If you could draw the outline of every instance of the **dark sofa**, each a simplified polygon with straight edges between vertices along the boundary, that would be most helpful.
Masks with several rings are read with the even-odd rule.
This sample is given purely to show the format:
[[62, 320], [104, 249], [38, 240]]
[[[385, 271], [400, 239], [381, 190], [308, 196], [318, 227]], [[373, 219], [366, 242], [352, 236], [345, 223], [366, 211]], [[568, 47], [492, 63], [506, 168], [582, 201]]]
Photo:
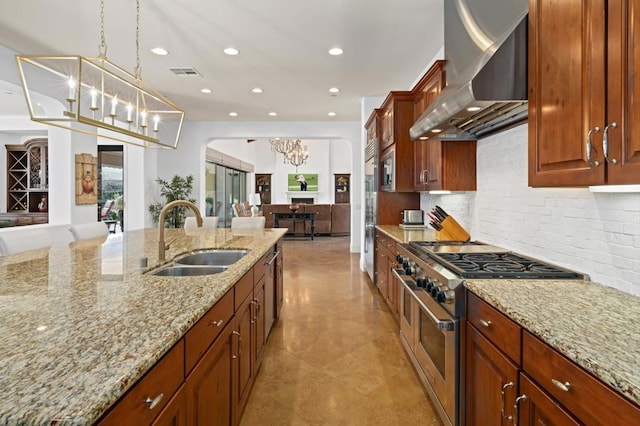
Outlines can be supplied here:
[[[302, 213], [309, 212], [315, 212], [315, 235], [350, 235], [350, 204], [299, 204], [298, 212]], [[261, 207], [266, 220], [265, 227], [269, 228], [273, 226], [273, 213], [290, 213], [289, 204], [266, 204]], [[310, 224], [306, 223], [303, 230], [303, 222], [294, 222], [291, 220], [279, 220], [279, 227], [284, 228], [288, 228], [290, 233], [299, 235], [311, 233]]]

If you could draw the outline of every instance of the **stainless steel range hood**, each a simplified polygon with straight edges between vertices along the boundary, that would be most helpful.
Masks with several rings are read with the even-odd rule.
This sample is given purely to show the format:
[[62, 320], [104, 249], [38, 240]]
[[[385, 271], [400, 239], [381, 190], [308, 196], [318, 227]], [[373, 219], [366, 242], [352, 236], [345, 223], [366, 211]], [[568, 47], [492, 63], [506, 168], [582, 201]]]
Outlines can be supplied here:
[[528, 0], [445, 0], [445, 50], [447, 86], [410, 129], [411, 139], [453, 139], [468, 140], [481, 138], [521, 123], [527, 119], [527, 20]]

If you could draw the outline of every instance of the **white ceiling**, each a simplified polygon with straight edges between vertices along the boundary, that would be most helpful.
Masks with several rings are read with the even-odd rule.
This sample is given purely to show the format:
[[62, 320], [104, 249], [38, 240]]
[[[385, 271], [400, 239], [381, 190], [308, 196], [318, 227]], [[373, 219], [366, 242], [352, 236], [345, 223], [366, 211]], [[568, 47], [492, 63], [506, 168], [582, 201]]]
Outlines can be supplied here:
[[[360, 101], [361, 97], [384, 96], [391, 90], [408, 90], [443, 45], [443, 0], [141, 0], [140, 48], [143, 80], [186, 111], [186, 121], [207, 121], [321, 121], [326, 120], [355, 121], [360, 119]], [[71, 0], [59, 1], [21, 0], [3, 2], [0, 17], [0, 44], [20, 54], [59, 54], [97, 56], [100, 42], [99, 20], [100, 0]], [[108, 58], [132, 73], [135, 65], [135, 0], [105, 0], [105, 33]], [[168, 70], [173, 67], [195, 67], [202, 77], [178, 77]], [[150, 54], [150, 48], [163, 45], [171, 54], [163, 57]], [[10, 107], [4, 90], [0, 90], [0, 115]], [[241, 51], [237, 56], [226, 56], [222, 50], [231, 45]], [[345, 50], [342, 56], [329, 56], [328, 49], [337, 46]], [[335, 97], [328, 92], [329, 87], [339, 87], [342, 91]], [[202, 87], [212, 88], [213, 93], [208, 95], [200, 93]], [[265, 91], [259, 95], [251, 92], [252, 87], [260, 87]], [[237, 118], [228, 117], [229, 111], [238, 112]], [[277, 112], [278, 117], [268, 117], [270, 110]], [[333, 111], [338, 115], [329, 118], [328, 111]]]

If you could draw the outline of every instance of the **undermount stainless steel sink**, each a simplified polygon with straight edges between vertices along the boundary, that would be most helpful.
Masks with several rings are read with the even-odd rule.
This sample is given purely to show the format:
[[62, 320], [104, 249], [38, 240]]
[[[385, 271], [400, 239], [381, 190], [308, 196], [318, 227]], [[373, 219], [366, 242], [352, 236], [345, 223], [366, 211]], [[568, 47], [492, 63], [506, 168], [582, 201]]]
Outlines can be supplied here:
[[247, 254], [247, 250], [209, 250], [183, 256], [175, 260], [175, 263], [183, 265], [196, 265], [219, 266], [228, 266], [236, 262], [242, 258]]
[[211, 275], [221, 273], [229, 269], [225, 266], [188, 266], [176, 265], [168, 266], [149, 272], [150, 275], [159, 276], [177, 277], [186, 276], [194, 276]]

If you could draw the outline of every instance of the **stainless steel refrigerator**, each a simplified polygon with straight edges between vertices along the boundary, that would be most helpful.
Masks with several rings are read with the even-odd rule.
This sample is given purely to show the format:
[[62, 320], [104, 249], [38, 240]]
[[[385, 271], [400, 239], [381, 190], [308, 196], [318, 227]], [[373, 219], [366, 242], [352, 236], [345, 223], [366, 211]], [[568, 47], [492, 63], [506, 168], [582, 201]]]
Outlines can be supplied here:
[[375, 231], [377, 207], [377, 153], [375, 144], [368, 144], [365, 150], [365, 163], [364, 167], [365, 183], [365, 227], [364, 234], [365, 238], [364, 245], [365, 267], [370, 279], [375, 283], [374, 273], [375, 269], [374, 258]]

